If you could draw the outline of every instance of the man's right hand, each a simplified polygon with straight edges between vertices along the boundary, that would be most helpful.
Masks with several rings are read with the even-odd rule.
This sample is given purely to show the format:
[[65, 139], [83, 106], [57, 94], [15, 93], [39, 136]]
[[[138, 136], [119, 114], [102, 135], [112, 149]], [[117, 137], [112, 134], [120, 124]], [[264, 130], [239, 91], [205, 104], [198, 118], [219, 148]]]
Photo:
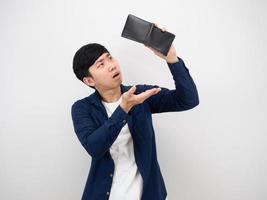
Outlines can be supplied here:
[[135, 105], [143, 103], [146, 99], [153, 95], [159, 93], [157, 92], [161, 91], [161, 88], [153, 88], [145, 91], [137, 95], [134, 94], [135, 90], [136, 90], [136, 86], [134, 84], [128, 91], [123, 93], [122, 96], [122, 100], [120, 104], [124, 111], [128, 113], [131, 108]]

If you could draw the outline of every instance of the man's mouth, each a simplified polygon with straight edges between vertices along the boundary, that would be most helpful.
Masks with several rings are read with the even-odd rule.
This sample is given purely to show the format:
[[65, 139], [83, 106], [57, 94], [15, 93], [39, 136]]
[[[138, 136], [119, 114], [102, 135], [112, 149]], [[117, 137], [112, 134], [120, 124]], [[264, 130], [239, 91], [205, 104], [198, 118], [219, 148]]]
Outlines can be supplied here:
[[113, 78], [117, 78], [120, 74], [119, 72], [117, 73], [113, 76]]

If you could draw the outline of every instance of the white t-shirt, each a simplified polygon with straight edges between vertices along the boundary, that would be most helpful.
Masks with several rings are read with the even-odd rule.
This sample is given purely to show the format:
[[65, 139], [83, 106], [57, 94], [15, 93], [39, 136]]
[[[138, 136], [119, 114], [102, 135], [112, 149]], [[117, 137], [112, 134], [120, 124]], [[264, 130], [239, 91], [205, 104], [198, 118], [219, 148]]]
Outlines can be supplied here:
[[[115, 168], [114, 172], [113, 179], [109, 200], [140, 200], [142, 195], [143, 184], [143, 180], [141, 175], [138, 169], [135, 161], [133, 143], [132, 137], [128, 127], [128, 124], [126, 123], [121, 130], [118, 136], [110, 148], [110, 153], [113, 159], [115, 164]], [[118, 101], [109, 103], [102, 101], [103, 104], [107, 112], [109, 117], [110, 117], [117, 107], [121, 102], [121, 96]]]
[[[143, 180], [141, 175], [138, 169], [135, 161], [134, 152], [133, 142], [131, 134], [127, 122], [122, 129], [118, 136], [110, 148], [110, 153], [113, 159], [115, 164], [115, 168], [114, 172], [113, 179], [109, 200], [140, 200], [142, 195], [143, 184]], [[105, 108], [109, 118], [121, 102], [121, 96], [118, 101], [110, 103], [102, 101]]]

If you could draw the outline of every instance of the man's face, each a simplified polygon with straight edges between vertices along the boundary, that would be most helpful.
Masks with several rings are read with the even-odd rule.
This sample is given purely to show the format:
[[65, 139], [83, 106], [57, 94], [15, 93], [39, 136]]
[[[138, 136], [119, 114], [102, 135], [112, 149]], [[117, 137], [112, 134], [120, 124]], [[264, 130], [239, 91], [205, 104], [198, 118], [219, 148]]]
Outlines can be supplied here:
[[[103, 53], [95, 62], [89, 69], [90, 74], [94, 77], [86, 77], [85, 76], [84, 81], [87, 85], [94, 86], [96, 89], [101, 90], [112, 89], [117, 87], [120, 86], [120, 85], [122, 81], [122, 77], [118, 61], [109, 54], [111, 53]], [[120, 75], [115, 75], [118, 74]]]

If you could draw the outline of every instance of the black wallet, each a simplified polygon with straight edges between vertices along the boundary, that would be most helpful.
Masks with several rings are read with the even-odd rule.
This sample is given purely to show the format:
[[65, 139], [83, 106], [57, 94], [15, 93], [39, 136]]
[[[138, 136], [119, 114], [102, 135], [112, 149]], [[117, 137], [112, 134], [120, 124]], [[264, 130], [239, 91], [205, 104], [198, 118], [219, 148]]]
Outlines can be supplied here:
[[174, 34], [167, 31], [163, 31], [155, 25], [155, 24], [142, 19], [131, 14], [128, 15], [128, 16], [122, 32], [121, 36], [128, 39], [141, 43], [153, 48], [158, 51], [162, 53], [163, 55], [167, 56], [168, 52], [175, 37], [175, 35]]

